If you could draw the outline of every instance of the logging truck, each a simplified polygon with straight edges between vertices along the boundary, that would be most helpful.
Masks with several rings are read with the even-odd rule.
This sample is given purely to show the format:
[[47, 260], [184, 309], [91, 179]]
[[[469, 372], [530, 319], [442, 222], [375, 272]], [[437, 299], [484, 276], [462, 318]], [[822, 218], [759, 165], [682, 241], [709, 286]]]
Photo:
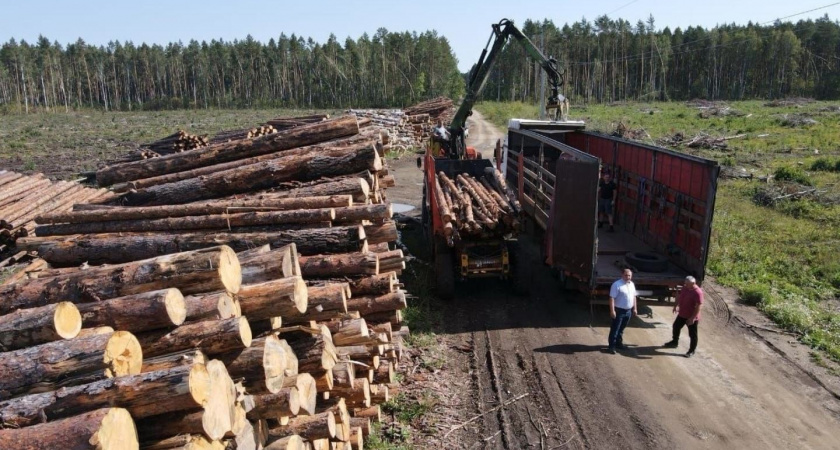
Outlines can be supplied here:
[[[496, 163], [529, 219], [527, 228], [544, 238], [542, 253], [545, 262], [555, 270], [564, 286], [587, 293], [591, 305], [605, 303], [611, 283], [619, 278], [624, 267], [634, 270], [633, 280], [640, 295], [659, 301], [671, 298], [687, 275], [693, 275], [699, 283], [703, 280], [709, 248], [719, 165], [713, 161], [665, 149], [547, 121], [511, 119], [502, 151], [496, 153]], [[617, 184], [618, 194], [614, 207], [615, 231], [599, 227], [597, 210], [599, 181], [602, 171], [608, 171]]]
[[527, 290], [527, 283], [517, 275], [520, 268], [517, 262], [519, 221], [517, 216], [521, 211], [507, 189], [501, 176], [497, 176], [491, 160], [482, 159], [480, 153], [465, 144], [467, 134], [466, 123], [498, 56], [511, 37], [524, 48], [527, 55], [538, 63], [547, 75], [550, 91], [546, 107], [555, 121], [565, 121], [569, 103], [560, 92], [563, 81], [564, 71], [555, 59], [545, 56], [510, 20], [505, 19], [492, 26], [491, 38], [469, 76], [464, 99], [446, 130], [438, 128], [436, 135], [429, 140], [423, 161], [417, 160], [424, 171], [422, 214], [425, 233], [433, 248], [438, 294], [447, 299], [454, 294], [455, 280], [478, 277], [494, 277], [512, 280], [518, 292]]

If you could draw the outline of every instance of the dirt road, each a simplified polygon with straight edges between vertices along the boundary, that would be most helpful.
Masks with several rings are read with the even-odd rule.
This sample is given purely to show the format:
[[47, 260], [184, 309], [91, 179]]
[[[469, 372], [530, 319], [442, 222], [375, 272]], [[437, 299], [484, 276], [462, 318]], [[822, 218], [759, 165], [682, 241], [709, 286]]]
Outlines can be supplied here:
[[[822, 386], [800, 366], [784, 357], [733, 317], [732, 308], [719, 289], [707, 282], [709, 302], [700, 325], [700, 345], [695, 358], [684, 358], [689, 338], [684, 336], [679, 350], [661, 348], [670, 338], [671, 308], [667, 306], [642, 307], [624, 334], [630, 349], [613, 356], [604, 352], [609, 324], [607, 309], [596, 309], [594, 316], [579, 298], [561, 291], [555, 279], [539, 260], [537, 242], [526, 240], [533, 269], [530, 297], [515, 297], [504, 284], [493, 281], [474, 281], [461, 286], [454, 302], [440, 305], [446, 319], [441, 331], [449, 348], [446, 370], [456, 385], [469, 373], [469, 389], [455, 390], [444, 405], [463, 409], [437, 428], [443, 432], [484, 412], [474, 423], [459, 429], [441, 443], [449, 448], [524, 449], [582, 448], [597, 449], [630, 448], [727, 448], [750, 449], [787, 448], [840, 448], [840, 402], [829, 386]], [[469, 144], [487, 154], [501, 134], [476, 112], [471, 119]], [[394, 162], [397, 178], [402, 186], [417, 186], [421, 179], [413, 160]], [[389, 192], [392, 200], [419, 206], [419, 191]], [[492, 410], [497, 406], [509, 402], [508, 407]]]

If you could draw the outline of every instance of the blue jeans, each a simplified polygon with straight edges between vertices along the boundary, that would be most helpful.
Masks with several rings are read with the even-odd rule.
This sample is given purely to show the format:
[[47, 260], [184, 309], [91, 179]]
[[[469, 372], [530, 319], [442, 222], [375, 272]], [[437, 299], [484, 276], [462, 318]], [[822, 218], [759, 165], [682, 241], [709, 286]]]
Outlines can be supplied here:
[[614, 349], [618, 345], [623, 345], [623, 332], [632, 317], [632, 309], [624, 309], [615, 307], [616, 316], [613, 320], [611, 326], [608, 340], [609, 348]]

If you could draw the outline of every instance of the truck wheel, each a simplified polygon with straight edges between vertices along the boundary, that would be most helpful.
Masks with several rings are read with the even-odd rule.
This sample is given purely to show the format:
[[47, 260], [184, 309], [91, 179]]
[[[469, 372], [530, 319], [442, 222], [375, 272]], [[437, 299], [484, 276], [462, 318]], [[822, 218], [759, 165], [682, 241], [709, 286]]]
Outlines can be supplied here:
[[444, 300], [449, 300], [454, 297], [455, 283], [455, 268], [453, 258], [453, 250], [445, 244], [440, 238], [435, 238], [435, 245], [434, 263], [436, 279], [436, 291], [439, 297]]
[[650, 252], [629, 252], [625, 254], [625, 259], [627, 263], [634, 267], [639, 271], [656, 273], [666, 271], [668, 268], [668, 260], [664, 256]]

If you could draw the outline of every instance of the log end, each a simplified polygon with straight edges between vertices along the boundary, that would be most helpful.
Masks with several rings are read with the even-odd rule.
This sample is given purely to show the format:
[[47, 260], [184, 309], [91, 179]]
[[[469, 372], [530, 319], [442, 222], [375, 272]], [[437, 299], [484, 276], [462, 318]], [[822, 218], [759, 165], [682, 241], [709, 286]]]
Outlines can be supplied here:
[[135, 424], [130, 414], [126, 409], [120, 408], [111, 408], [104, 417], [97, 432], [90, 440], [91, 448], [106, 450], [135, 450], [139, 448], [138, 437]]
[[238, 318], [240, 337], [244, 347], [250, 347], [252, 340], [252, 334], [251, 329], [246, 317], [242, 316]]
[[296, 308], [298, 312], [302, 314], [306, 312], [308, 305], [308, 289], [306, 284], [302, 277], [296, 277], [293, 299]]
[[210, 376], [205, 364], [200, 364], [196, 363], [191, 366], [189, 377], [189, 385], [191, 397], [198, 404], [205, 404], [211, 396], [211, 387]]
[[168, 288], [164, 298], [165, 308], [172, 324], [176, 326], [180, 325], [185, 321], [187, 314], [187, 310], [183, 294], [176, 288]]
[[266, 336], [263, 350], [263, 365], [265, 376], [265, 382], [267, 390], [272, 393], [277, 393], [282, 389], [285, 376], [286, 364], [286, 348], [282, 344], [280, 339], [274, 336]]
[[220, 440], [230, 431], [234, 428], [236, 416], [235, 404], [236, 400], [236, 388], [225, 367], [224, 363], [219, 360], [212, 360], [205, 366], [208, 374], [210, 391], [208, 400], [203, 403], [202, 426], [205, 434], [215, 440]]
[[104, 353], [104, 363], [107, 368], [105, 372], [106, 376], [111, 377], [139, 374], [142, 370], [142, 365], [143, 359], [141, 346], [138, 340], [132, 333], [125, 331], [119, 331], [114, 333], [108, 340]]
[[242, 281], [242, 270], [238, 258], [233, 250], [227, 246], [221, 246], [221, 252], [219, 256], [219, 267], [218, 269], [222, 283], [226, 291], [235, 294], [239, 292]]
[[56, 307], [53, 318], [56, 333], [64, 339], [70, 339], [76, 337], [81, 330], [82, 324], [82, 317], [77, 307], [72, 302], [61, 302]]

